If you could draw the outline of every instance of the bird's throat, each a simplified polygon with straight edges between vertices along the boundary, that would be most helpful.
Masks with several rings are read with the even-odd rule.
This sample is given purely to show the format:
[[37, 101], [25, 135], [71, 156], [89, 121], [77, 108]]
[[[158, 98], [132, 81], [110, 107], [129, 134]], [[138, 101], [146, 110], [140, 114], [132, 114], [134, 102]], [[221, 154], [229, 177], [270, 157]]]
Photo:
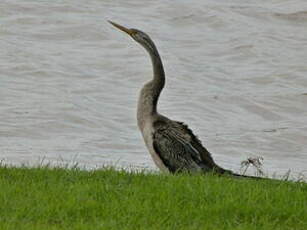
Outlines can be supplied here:
[[143, 129], [146, 122], [147, 121], [151, 120], [154, 115], [157, 114], [157, 106], [159, 97], [161, 92], [164, 87], [165, 83], [165, 75], [163, 65], [159, 54], [154, 44], [152, 44], [152, 49], [146, 49], [148, 52], [151, 58], [153, 70], [153, 78], [151, 81], [144, 85], [140, 93], [138, 104], [137, 117], [138, 121], [138, 125], [141, 130]]

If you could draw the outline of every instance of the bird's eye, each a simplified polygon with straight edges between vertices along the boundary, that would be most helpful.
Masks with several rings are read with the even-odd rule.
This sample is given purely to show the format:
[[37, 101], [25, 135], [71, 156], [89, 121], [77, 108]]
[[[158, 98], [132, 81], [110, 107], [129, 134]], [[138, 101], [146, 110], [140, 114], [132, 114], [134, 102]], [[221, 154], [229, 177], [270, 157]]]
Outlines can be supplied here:
[[135, 37], [138, 39], [142, 39], [142, 38], [141, 34], [137, 33], [136, 32]]
[[144, 35], [140, 33], [137, 34], [137, 38], [138, 38], [142, 40], [147, 40], [147, 37]]

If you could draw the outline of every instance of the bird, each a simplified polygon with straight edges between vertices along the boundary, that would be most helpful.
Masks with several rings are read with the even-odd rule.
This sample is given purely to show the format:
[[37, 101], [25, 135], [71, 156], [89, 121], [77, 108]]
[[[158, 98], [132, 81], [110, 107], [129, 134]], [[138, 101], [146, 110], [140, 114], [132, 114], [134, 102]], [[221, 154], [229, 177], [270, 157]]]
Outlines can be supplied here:
[[173, 120], [159, 113], [157, 107], [159, 97], [165, 85], [165, 73], [162, 61], [157, 48], [152, 39], [146, 33], [134, 28], [127, 28], [112, 21], [107, 21], [131, 37], [138, 43], [143, 46], [148, 53], [151, 59], [153, 70], [153, 78], [143, 86], [140, 92], [137, 107], [137, 123], [143, 137], [146, 146], [154, 162], [159, 169], [164, 172], [168, 172], [173, 174], [182, 172], [193, 173], [206, 173], [211, 172], [217, 174], [227, 174], [237, 176], [245, 176], [236, 174], [229, 170], [223, 168], [216, 164], [212, 157], [211, 153], [204, 147], [198, 138], [187, 125], [182, 122]]

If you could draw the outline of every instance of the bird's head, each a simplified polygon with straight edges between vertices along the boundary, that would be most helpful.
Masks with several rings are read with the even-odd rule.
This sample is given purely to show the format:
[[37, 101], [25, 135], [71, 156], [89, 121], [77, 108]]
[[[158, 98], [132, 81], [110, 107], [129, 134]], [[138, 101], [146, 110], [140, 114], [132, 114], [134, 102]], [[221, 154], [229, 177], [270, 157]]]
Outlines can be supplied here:
[[153, 51], [156, 49], [154, 44], [150, 38], [147, 34], [139, 30], [131, 28], [132, 29], [129, 29], [114, 22], [110, 21], [107, 21], [117, 28], [122, 31], [126, 33], [132, 37], [135, 41], [141, 44], [144, 48], [149, 49], [149, 51]]

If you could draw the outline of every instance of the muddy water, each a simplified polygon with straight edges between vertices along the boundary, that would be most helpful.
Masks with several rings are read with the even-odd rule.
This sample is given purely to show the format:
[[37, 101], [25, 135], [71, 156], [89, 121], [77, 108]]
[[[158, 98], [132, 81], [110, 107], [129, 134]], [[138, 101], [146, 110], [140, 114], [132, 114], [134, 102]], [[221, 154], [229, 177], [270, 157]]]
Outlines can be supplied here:
[[131, 1], [71, 0], [67, 1], [1, 0], [0, 5], [0, 99], [0, 158], [8, 163], [18, 165], [23, 163], [34, 165], [42, 161], [56, 164], [74, 162], [89, 168], [108, 164], [156, 169], [144, 145], [137, 127], [135, 114], [138, 92], [141, 86], [151, 78], [151, 63], [145, 51], [130, 38], [111, 27], [105, 20], [110, 19], [128, 26], [140, 29], [148, 33], [156, 43], [163, 59], [167, 76], [167, 84], [159, 102], [160, 112], [174, 119], [186, 122], [200, 138], [219, 164], [239, 172], [241, 161], [251, 156], [263, 156], [265, 172], [283, 174], [290, 168], [294, 174], [307, 171], [307, 4], [304, 0], [294, 1], [252, 1], [238, 0], [230, 2], [225, 0], [219, 1]]

